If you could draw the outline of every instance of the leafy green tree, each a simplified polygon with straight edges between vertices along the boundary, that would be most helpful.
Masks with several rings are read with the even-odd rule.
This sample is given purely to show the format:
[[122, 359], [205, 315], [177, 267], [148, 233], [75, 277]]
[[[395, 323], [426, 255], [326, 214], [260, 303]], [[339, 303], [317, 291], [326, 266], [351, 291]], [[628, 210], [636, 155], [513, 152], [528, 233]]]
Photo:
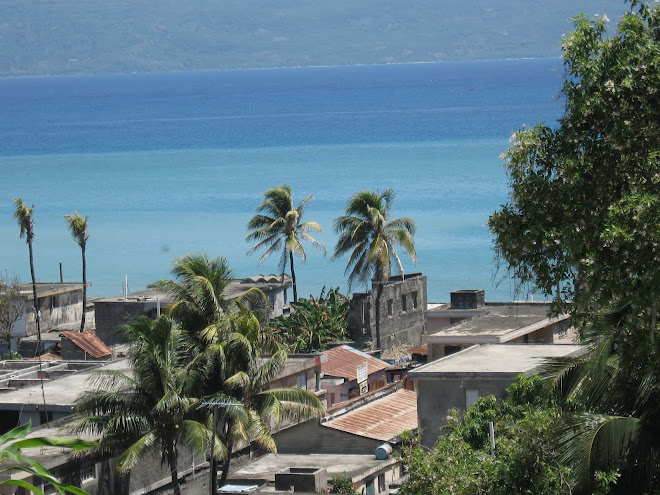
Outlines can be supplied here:
[[658, 244], [660, 240], [660, 201], [658, 194], [660, 175], [660, 46], [657, 26], [660, 19], [658, 6], [648, 7], [633, 0], [640, 10], [623, 16], [613, 37], [607, 37], [607, 18], [603, 16], [591, 21], [581, 15], [575, 19], [576, 30], [563, 39], [563, 58], [566, 77], [562, 90], [566, 111], [556, 127], [540, 125], [513, 134], [511, 148], [503, 155], [510, 180], [511, 190], [509, 202], [489, 218], [489, 224], [494, 234], [497, 253], [519, 281], [532, 284], [559, 300], [571, 300], [575, 311], [588, 314], [605, 306], [615, 297], [630, 300], [632, 313], [639, 314], [639, 328], [646, 328], [647, 342], [652, 341], [660, 283]]
[[576, 29], [563, 40], [565, 80], [562, 90], [567, 110], [555, 128], [542, 125], [516, 133], [505, 158], [512, 189], [509, 203], [489, 218], [499, 256], [519, 281], [535, 285], [548, 295], [554, 295], [558, 309], [571, 311], [585, 341], [594, 329], [601, 339], [592, 340], [593, 349], [589, 357], [559, 367], [565, 397], [572, 409], [565, 419], [561, 444], [562, 459], [576, 472], [579, 492], [589, 494], [598, 473], [621, 472], [614, 489], [626, 494], [657, 488], [660, 448], [654, 429], [660, 414], [658, 391], [658, 304], [660, 281], [660, 188], [660, 6], [631, 0], [631, 11], [620, 20], [615, 33], [608, 37], [606, 17], [589, 20], [582, 16], [575, 18]]
[[292, 304], [293, 311], [291, 315], [278, 317], [270, 324], [281, 332], [284, 340], [292, 352], [309, 352], [326, 350], [329, 343], [349, 339], [347, 319], [347, 315], [350, 302], [348, 298], [340, 293], [338, 288], [332, 288], [326, 293], [325, 286], [317, 299], [312, 296], [308, 299], [302, 298]]
[[[12, 471], [22, 471], [34, 477], [39, 478], [51, 484], [61, 494], [69, 492], [78, 495], [87, 495], [86, 491], [71, 485], [62, 483], [56, 478], [42, 465], [23, 454], [22, 449], [28, 448], [54, 446], [78, 451], [95, 447], [97, 443], [78, 439], [63, 439], [47, 437], [38, 437], [26, 438], [31, 429], [31, 421], [11, 430], [0, 437], [0, 475], [10, 475]], [[25, 481], [17, 479], [5, 479], [0, 481], [0, 485], [13, 485], [38, 494], [43, 493], [33, 485]], [[14, 464], [7, 468], [1, 465], [6, 461]]]
[[416, 263], [416, 254], [414, 245], [415, 223], [412, 219], [406, 217], [394, 219], [390, 219], [390, 211], [395, 202], [396, 196], [393, 189], [387, 189], [381, 193], [370, 191], [360, 191], [349, 200], [344, 215], [337, 218], [334, 223], [335, 232], [340, 235], [334, 249], [333, 260], [350, 253], [345, 273], [349, 273], [349, 290], [355, 282], [367, 284], [371, 278], [377, 287], [376, 302], [376, 347], [380, 349], [380, 301], [384, 283], [388, 282], [392, 269], [392, 265], [396, 264], [400, 273], [404, 273], [402, 264], [396, 249], [399, 245]]
[[294, 255], [299, 256], [305, 262], [306, 256], [302, 241], [306, 241], [325, 252], [325, 247], [307, 232], [321, 232], [321, 226], [315, 222], [302, 222], [302, 217], [308, 203], [313, 199], [313, 195], [307, 196], [298, 206], [294, 207], [290, 186], [284, 185], [270, 189], [263, 193], [264, 199], [257, 207], [257, 214], [248, 222], [248, 229], [252, 231], [245, 238], [249, 241], [258, 241], [253, 247], [249, 249], [248, 254], [260, 249], [266, 249], [259, 262], [260, 264], [273, 253], [281, 249], [280, 267], [283, 272], [288, 261], [290, 267], [293, 286], [294, 301], [298, 301], [296, 279], [294, 267]]
[[81, 248], [82, 262], [83, 297], [82, 302], [83, 307], [80, 331], [82, 333], [85, 329], [87, 293], [86, 251], [86, 245], [89, 237], [88, 228], [88, 217], [83, 217], [77, 212], [72, 213], [74, 214], [64, 216], [72, 236]]
[[[482, 398], [467, 410], [462, 419], [454, 410], [438, 441], [430, 452], [420, 446], [417, 438], [410, 436], [405, 437], [399, 456], [408, 471], [408, 480], [398, 491], [404, 495], [431, 494], [436, 495], [469, 495], [476, 494], [501, 495], [530, 493], [551, 495], [571, 494], [572, 482], [569, 469], [561, 465], [554, 443], [555, 427], [559, 418], [559, 413], [553, 402], [552, 389], [539, 377], [527, 378], [521, 375], [508, 390], [506, 400], [497, 402], [493, 396]], [[496, 444], [494, 457], [490, 453], [489, 420], [494, 423]]]
[[174, 494], [179, 495], [178, 464], [179, 445], [183, 445], [197, 452], [205, 452], [209, 444], [210, 432], [208, 426], [195, 415], [203, 384], [203, 360], [193, 356], [194, 344], [187, 333], [179, 328], [170, 318], [163, 316], [156, 320], [141, 316], [119, 330], [129, 339], [130, 345], [128, 356], [133, 371], [131, 376], [115, 371], [99, 371], [91, 379], [92, 388], [80, 395], [76, 401], [76, 410], [83, 416], [71, 424], [70, 429], [75, 432], [87, 432], [99, 436], [99, 445], [96, 449], [100, 454], [113, 455], [119, 453], [118, 468], [120, 472], [128, 472], [148, 453], [160, 451], [163, 462], [169, 466]]

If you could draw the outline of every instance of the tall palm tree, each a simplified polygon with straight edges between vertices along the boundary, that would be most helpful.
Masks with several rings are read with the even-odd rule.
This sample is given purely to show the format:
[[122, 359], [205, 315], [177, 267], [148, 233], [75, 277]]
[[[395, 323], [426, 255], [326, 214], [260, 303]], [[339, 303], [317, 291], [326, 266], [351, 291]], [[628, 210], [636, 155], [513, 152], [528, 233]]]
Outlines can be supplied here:
[[248, 251], [248, 255], [261, 248], [267, 248], [259, 261], [260, 264], [274, 252], [281, 249], [280, 267], [283, 272], [288, 261], [290, 266], [294, 301], [298, 301], [296, 279], [294, 265], [294, 254], [300, 257], [303, 262], [307, 257], [301, 241], [306, 241], [325, 252], [325, 247], [307, 232], [321, 232], [321, 226], [315, 222], [301, 222], [304, 211], [308, 203], [313, 199], [313, 195], [307, 196], [298, 206], [294, 207], [290, 186], [284, 185], [270, 189], [263, 193], [264, 199], [256, 208], [257, 214], [248, 222], [248, 229], [253, 231], [246, 236], [246, 240], [250, 241], [254, 240], [259, 241]]
[[80, 332], [85, 331], [86, 309], [87, 296], [86, 293], [87, 286], [86, 271], [86, 244], [89, 237], [88, 230], [88, 218], [87, 216], [83, 218], [79, 213], [74, 211], [74, 213], [70, 215], [65, 215], [65, 219], [67, 223], [72, 236], [81, 248], [82, 258], [82, 268], [83, 294], [82, 305], [83, 307]]
[[[130, 340], [128, 358], [133, 371], [131, 376], [115, 371], [99, 371], [91, 379], [91, 389], [81, 394], [76, 401], [76, 409], [83, 417], [73, 422], [69, 429], [78, 433], [88, 432], [99, 436], [97, 452], [101, 454], [120, 454], [118, 461], [119, 472], [128, 472], [147, 454], [159, 448], [163, 461], [169, 466], [174, 494], [180, 495], [178, 476], [178, 451], [181, 444], [196, 452], [205, 452], [211, 433], [207, 425], [196, 417], [196, 408], [204, 380], [203, 360], [192, 352], [194, 345], [187, 333], [179, 328], [170, 318], [163, 316], [156, 320], [145, 317], [138, 318], [120, 329]], [[220, 456], [220, 444], [218, 444], [215, 454]]]
[[14, 198], [15, 210], [13, 215], [20, 227], [20, 238], [26, 237], [26, 241], [28, 245], [29, 253], [29, 259], [31, 276], [33, 293], [33, 302], [35, 313], [35, 317], [38, 343], [36, 352], [41, 353], [41, 341], [40, 322], [34, 265], [33, 252], [34, 227], [33, 212], [34, 205], [29, 207], [19, 198]]
[[337, 218], [334, 223], [335, 232], [339, 235], [333, 256], [333, 260], [350, 253], [345, 273], [349, 273], [349, 288], [356, 282], [366, 284], [371, 279], [377, 290], [376, 299], [376, 347], [380, 349], [380, 301], [384, 285], [389, 279], [393, 264], [397, 265], [399, 271], [403, 276], [403, 267], [396, 249], [399, 245], [416, 263], [416, 254], [414, 245], [415, 223], [410, 217], [390, 219], [390, 211], [395, 202], [396, 196], [394, 190], [390, 188], [381, 193], [370, 191], [360, 191], [350, 198], [345, 210], [346, 214]]

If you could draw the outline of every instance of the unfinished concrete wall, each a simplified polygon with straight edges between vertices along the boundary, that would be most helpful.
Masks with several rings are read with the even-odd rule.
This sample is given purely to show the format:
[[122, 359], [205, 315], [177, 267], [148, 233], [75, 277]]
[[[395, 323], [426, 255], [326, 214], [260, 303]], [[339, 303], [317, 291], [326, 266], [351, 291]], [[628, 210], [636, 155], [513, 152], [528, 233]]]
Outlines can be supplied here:
[[[391, 277], [389, 281], [383, 285], [379, 303], [380, 321], [380, 341], [382, 350], [408, 345], [422, 345], [422, 338], [426, 333], [426, 322], [425, 313], [427, 302], [427, 278], [419, 273], [406, 275], [404, 279], [399, 276]], [[358, 346], [375, 348], [376, 338], [376, 321], [377, 287], [375, 286], [367, 293], [357, 293], [353, 295], [349, 309], [348, 320], [349, 328]]]
[[279, 432], [273, 434], [279, 454], [374, 454], [376, 448], [384, 442], [354, 435], [320, 425], [319, 420], [314, 419]]
[[463, 378], [423, 379], [417, 380], [417, 406], [419, 425], [422, 432], [422, 444], [427, 447], [433, 447], [440, 432], [440, 427], [447, 423], [447, 413], [454, 408], [464, 412], [469, 402], [476, 397], [485, 397], [489, 395], [494, 395], [498, 398], [504, 398], [507, 387], [515, 380], [516, 374], [503, 374], [498, 378]]
[[114, 334], [117, 327], [126, 323], [133, 317], [140, 316], [146, 316], [155, 317], [156, 305], [158, 304], [154, 301], [144, 302], [127, 300], [119, 302], [113, 301], [111, 302], [99, 301], [95, 303], [95, 315], [96, 333], [99, 338], [109, 346], [125, 343], [125, 338]]

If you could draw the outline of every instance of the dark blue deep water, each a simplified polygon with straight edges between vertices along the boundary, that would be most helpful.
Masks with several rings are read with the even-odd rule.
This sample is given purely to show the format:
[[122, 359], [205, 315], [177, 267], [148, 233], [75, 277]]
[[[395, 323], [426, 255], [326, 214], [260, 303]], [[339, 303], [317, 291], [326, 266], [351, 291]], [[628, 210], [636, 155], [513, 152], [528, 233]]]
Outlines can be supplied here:
[[[169, 274], [172, 258], [194, 251], [226, 256], [238, 276], [278, 271], [277, 257], [257, 267], [258, 255], [246, 256], [245, 226], [265, 189], [289, 182], [297, 202], [310, 193], [316, 195], [305, 215], [325, 227], [319, 237], [331, 253], [336, 238], [331, 221], [341, 213], [347, 200], [356, 190], [394, 187], [399, 195], [395, 215], [413, 217], [418, 223], [416, 267], [406, 262], [406, 272], [421, 271], [428, 275], [430, 300], [447, 300], [450, 289], [486, 288], [488, 299], [511, 299], [513, 286], [502, 271], [494, 275], [491, 238], [484, 224], [490, 213], [506, 200], [506, 177], [498, 156], [507, 148], [509, 135], [524, 125], [556, 120], [563, 109], [556, 98], [561, 84], [561, 59], [524, 60], [177, 73], [0, 79], [0, 269], [29, 277], [27, 250], [11, 215], [13, 196], [35, 205], [36, 226], [35, 253], [37, 276], [42, 282], [59, 279], [58, 262], [63, 262], [66, 280], [80, 280], [78, 246], [69, 238], [62, 216], [75, 210], [90, 217], [89, 278], [94, 284], [92, 295], [118, 294], [125, 273], [132, 291]], [[297, 268], [302, 294], [317, 293], [323, 285], [346, 287], [343, 260], [332, 261], [310, 246], [306, 263]]]

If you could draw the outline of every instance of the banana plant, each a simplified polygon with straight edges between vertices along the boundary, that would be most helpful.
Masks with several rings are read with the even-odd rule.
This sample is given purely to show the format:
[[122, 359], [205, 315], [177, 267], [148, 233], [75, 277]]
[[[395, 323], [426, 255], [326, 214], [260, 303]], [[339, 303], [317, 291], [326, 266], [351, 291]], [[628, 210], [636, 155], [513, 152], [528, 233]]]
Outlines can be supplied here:
[[[26, 438], [31, 429], [31, 421], [9, 431], [0, 437], [0, 471], [0, 475], [8, 475], [13, 471], [22, 471], [51, 484], [60, 494], [71, 493], [75, 495], [89, 495], [85, 491], [77, 487], [61, 482], [55, 477], [42, 465], [26, 456], [21, 449], [28, 448], [53, 446], [77, 450], [82, 450], [96, 446], [96, 443], [79, 439], [64, 439], [45, 437]], [[18, 479], [8, 479], [0, 481], [0, 485], [14, 485], [39, 495], [44, 495], [40, 489], [26, 481]], [[7, 461], [13, 464], [8, 467], [2, 465]]]

